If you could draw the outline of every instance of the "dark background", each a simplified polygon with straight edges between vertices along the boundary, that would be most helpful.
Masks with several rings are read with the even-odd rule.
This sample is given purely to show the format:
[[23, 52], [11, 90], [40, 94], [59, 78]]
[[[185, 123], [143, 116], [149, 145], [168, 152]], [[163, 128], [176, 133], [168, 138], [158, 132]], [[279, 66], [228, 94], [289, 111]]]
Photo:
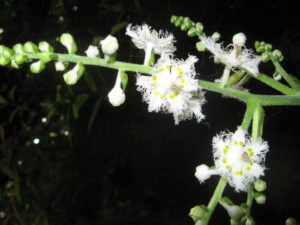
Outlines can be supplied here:
[[[120, 224], [168, 224], [173, 225], [194, 224], [187, 214], [192, 206], [208, 203], [219, 177], [210, 178], [205, 184], [200, 185], [194, 176], [195, 166], [204, 163], [212, 166], [211, 142], [213, 135], [224, 130], [234, 131], [242, 121], [245, 106], [241, 103], [214, 93], [206, 93], [207, 102], [202, 109], [207, 118], [198, 125], [194, 120], [183, 122], [175, 127], [172, 115], [148, 113], [146, 103], [142, 103], [140, 93], [135, 90], [135, 75], [130, 73], [125, 105], [114, 109], [108, 102], [106, 96], [113, 85], [116, 73], [107, 69], [87, 67], [87, 73], [94, 81], [96, 89], [92, 90], [83, 77], [75, 86], [68, 88], [64, 83], [60, 74], [54, 71], [50, 62], [45, 71], [37, 75], [30, 74], [27, 64], [18, 71], [0, 67], [1, 93], [1, 135], [5, 134], [1, 141], [1, 159], [17, 174], [22, 200], [17, 202], [16, 191], [5, 186], [12, 178], [1, 175], [1, 206], [8, 216], [2, 220], [2, 224], [53, 224]], [[266, 41], [282, 51], [285, 58], [283, 64], [289, 73], [299, 77], [300, 69], [299, 63], [300, 35], [298, 21], [300, 16], [295, 1], [235, 1], [199, 0], [196, 5], [193, 1], [141, 0], [130, 1], [62, 0], [58, 1], [0, 0], [0, 25], [4, 30], [1, 42], [9, 47], [18, 42], [46, 40], [53, 44], [59, 53], [66, 51], [54, 40], [64, 32], [73, 33], [79, 47], [79, 54], [83, 54], [90, 43], [96, 44], [110, 32], [112, 27], [123, 22], [138, 24], [146, 23], [157, 30], [162, 29], [173, 33], [177, 40], [177, 50], [175, 54], [180, 58], [185, 58], [190, 54], [196, 54], [200, 59], [196, 66], [200, 79], [212, 81], [220, 76], [223, 67], [214, 65], [208, 54], [199, 54], [195, 49], [196, 38], [190, 38], [169, 22], [171, 15], [189, 16], [193, 21], [201, 21], [208, 36], [216, 31], [220, 32], [225, 45], [230, 43], [232, 35], [238, 32], [244, 32], [248, 38], [247, 46], [252, 48], [255, 40]], [[252, 212], [258, 225], [283, 224], [287, 217], [299, 217], [298, 205], [300, 200], [299, 161], [299, 107], [283, 107], [266, 108], [264, 139], [269, 142], [270, 148], [266, 161], [267, 201], [265, 205], [254, 204]], [[133, 46], [122, 28], [115, 34], [120, 44], [118, 60], [139, 63], [143, 62], [143, 53]], [[210, 224], [229, 224], [229, 220], [224, 210], [218, 206]], [[252, 79], [247, 87], [256, 93], [279, 94]], [[229, 185], [224, 193], [238, 205], [246, 199], [245, 193], [235, 193]], [[87, 95], [88, 99], [80, 109], [79, 119], [72, 112], [78, 95]], [[274, 72], [270, 63], [259, 67], [263, 72], [270, 75]], [[31, 141], [36, 137], [40, 138], [40, 144], [34, 146]], [[49, 123], [41, 124], [41, 117], [49, 117]], [[66, 129], [72, 134], [66, 137], [60, 133]], [[100, 102], [100, 107], [95, 111], [96, 102]], [[7, 192], [12, 190], [13, 196], [7, 196]], [[89, 120], [93, 123], [88, 132]], [[16, 217], [21, 214], [21, 220]], [[22, 165], [17, 164], [21, 159]]]

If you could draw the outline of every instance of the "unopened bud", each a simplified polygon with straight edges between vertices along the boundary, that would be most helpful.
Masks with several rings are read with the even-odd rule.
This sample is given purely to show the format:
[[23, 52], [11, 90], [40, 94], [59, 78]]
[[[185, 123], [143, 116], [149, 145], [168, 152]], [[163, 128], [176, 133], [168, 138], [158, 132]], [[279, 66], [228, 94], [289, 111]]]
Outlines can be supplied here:
[[32, 42], [30, 41], [26, 42], [24, 45], [24, 49], [26, 53], [38, 53], [39, 51], [38, 46]]
[[77, 51], [77, 46], [75, 41], [72, 35], [68, 33], [63, 33], [65, 34], [62, 34], [60, 38], [60, 42], [66, 47], [70, 55], [71, 54], [75, 54]]
[[240, 46], [244, 46], [246, 42], [246, 37], [244, 33], [238, 33], [234, 35], [232, 39], [234, 45]]
[[80, 79], [83, 74], [84, 70], [84, 65], [81, 63], [77, 63], [75, 67], [71, 70], [64, 74], [63, 77], [66, 83], [66, 84], [71, 85], [72, 85], [76, 84], [79, 79]]
[[122, 83], [120, 71], [119, 70], [115, 84], [113, 88], [108, 94], [108, 98], [110, 103], [114, 106], [119, 106], [125, 102], [126, 97], [124, 92], [121, 87], [121, 83]]
[[205, 46], [200, 42], [197, 42], [196, 45], [197, 50], [200, 52], [202, 52], [206, 50]]
[[285, 225], [299, 225], [299, 223], [296, 219], [292, 218], [288, 218], [285, 222]]
[[257, 204], [265, 204], [266, 200], [266, 196], [264, 194], [260, 193], [255, 193], [254, 198], [255, 196], [255, 200]]
[[0, 55], [0, 64], [1, 66], [5, 66], [9, 64], [10, 62], [10, 58], [7, 58], [2, 55]]
[[189, 213], [189, 215], [194, 221], [195, 222], [202, 219], [205, 215], [205, 214], [208, 210], [206, 206], [204, 205], [198, 205], [192, 208], [191, 209]]
[[68, 62], [57, 61], [55, 64], [55, 67], [56, 71], [62, 71], [66, 70], [68, 66]]
[[100, 41], [101, 48], [104, 54], [109, 55], [113, 54], [118, 50], [119, 46], [118, 41], [114, 36], [110, 35], [108, 35], [104, 40]]
[[261, 192], [265, 190], [266, 190], [267, 187], [266, 182], [260, 179], [256, 180], [254, 183], [254, 187], [256, 191]]
[[212, 36], [212, 38], [214, 41], [218, 41], [221, 37], [220, 33], [216, 32], [214, 32]]
[[36, 62], [35, 62], [30, 65], [30, 68], [31, 72], [36, 74], [42, 72], [45, 68], [46, 67], [44, 63], [40, 60]]
[[39, 47], [38, 47], [41, 52], [54, 52], [54, 48], [47, 42], [44, 41], [39, 43]]
[[86, 51], [85, 52], [88, 57], [95, 57], [99, 56], [99, 50], [97, 46], [90, 45]]
[[14, 49], [15, 53], [20, 54], [24, 54], [25, 50], [24, 52], [24, 48], [22, 44], [18, 43], [19, 44], [15, 44], [13, 47], [13, 51]]

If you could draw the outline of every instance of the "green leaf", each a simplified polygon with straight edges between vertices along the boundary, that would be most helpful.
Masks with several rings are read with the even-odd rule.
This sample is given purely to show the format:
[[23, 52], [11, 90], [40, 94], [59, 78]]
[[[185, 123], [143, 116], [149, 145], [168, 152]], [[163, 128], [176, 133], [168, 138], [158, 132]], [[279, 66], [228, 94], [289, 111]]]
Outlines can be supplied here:
[[95, 92], [98, 92], [98, 90], [94, 80], [91, 75], [87, 72], [86, 71], [84, 78], [85, 76], [85, 80], [87, 84], [90, 89], [91, 90]]
[[88, 126], [88, 133], [90, 133], [92, 127], [94, 122], [99, 110], [101, 104], [103, 99], [103, 96], [100, 96], [96, 102], [93, 108], [93, 110], [89, 119]]
[[117, 33], [118, 32], [128, 24], [128, 21], [124, 21], [122, 22], [121, 22], [115, 25], [111, 28], [111, 32], [109, 32], [113, 35]]
[[75, 101], [72, 107], [73, 113], [74, 118], [79, 118], [79, 114], [80, 110], [89, 97], [89, 95], [87, 94], [82, 94], [77, 96]]

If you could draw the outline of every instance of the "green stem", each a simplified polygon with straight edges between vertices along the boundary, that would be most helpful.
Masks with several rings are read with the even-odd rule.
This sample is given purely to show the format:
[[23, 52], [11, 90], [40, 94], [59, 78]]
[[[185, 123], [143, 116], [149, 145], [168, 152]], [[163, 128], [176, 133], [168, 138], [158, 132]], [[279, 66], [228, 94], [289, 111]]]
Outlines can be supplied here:
[[223, 88], [218, 84], [210, 82], [204, 81], [199, 81], [198, 83], [203, 89], [208, 90], [214, 92], [220, 93], [226, 96], [235, 98], [245, 103], [246, 103], [251, 99], [257, 101], [257, 103], [261, 105], [262, 106], [269, 106], [288, 105], [300, 105], [300, 95], [292, 95], [287, 96], [281, 95], [261, 95], [253, 94], [237, 90], [238, 89], [228, 88]]
[[230, 74], [231, 68], [227, 66], [225, 66], [222, 77], [221, 78], [220, 85], [221, 87], [225, 87], [226, 84], [229, 78]]
[[[264, 109], [258, 104], [256, 104], [254, 109], [252, 127], [252, 135], [251, 133], [252, 138], [258, 138], [262, 136], [263, 129], [264, 115]], [[248, 208], [247, 211], [247, 215], [250, 215], [254, 197], [254, 186], [252, 182], [248, 187], [247, 204]]]
[[284, 79], [292, 88], [298, 91], [300, 91], [300, 81], [296, 78], [293, 76], [288, 74], [284, 69], [279, 62], [275, 61], [273, 57], [272, 58], [272, 62], [275, 67], [277, 71]]
[[[148, 66], [130, 63], [127, 63], [116, 61], [112, 63], [108, 63], [107, 60], [99, 58], [93, 58], [82, 56], [77, 55], [61, 54], [51, 53], [51, 56], [56, 60], [64, 62], [82, 63], [86, 65], [93, 65], [105, 67], [119, 70], [120, 69], [124, 71], [140, 72], [142, 73], [151, 74], [152, 68], [153, 67]], [[42, 54], [26, 54], [29, 58], [30, 59], [40, 59], [42, 56]]]
[[269, 77], [264, 74], [260, 74], [258, 75], [253, 77], [262, 82], [275, 89], [284, 94], [289, 95], [295, 95], [299, 94], [298, 92], [277, 81]]
[[202, 221], [201, 225], [206, 225], [208, 224], [212, 214], [213, 213], [215, 208], [222, 196], [222, 195], [227, 183], [227, 180], [223, 177], [221, 177], [216, 188], [212, 197], [207, 207], [208, 211], [206, 212], [205, 216], [202, 220], [201, 223]]
[[248, 101], [245, 114], [243, 120], [242, 124], [241, 126], [244, 131], [247, 131], [249, 128], [251, 121], [253, 117], [253, 115], [257, 106], [257, 102], [252, 100], [251, 100], [249, 101]]

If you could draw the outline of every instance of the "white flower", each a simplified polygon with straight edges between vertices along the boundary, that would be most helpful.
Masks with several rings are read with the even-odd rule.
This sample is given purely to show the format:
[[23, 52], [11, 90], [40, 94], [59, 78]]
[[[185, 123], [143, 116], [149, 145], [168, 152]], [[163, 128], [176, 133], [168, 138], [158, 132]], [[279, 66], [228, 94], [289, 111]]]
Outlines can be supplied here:
[[222, 133], [213, 138], [213, 152], [216, 170], [220, 175], [226, 177], [228, 180], [230, 185], [234, 187], [236, 191], [246, 191], [248, 184], [255, 181], [260, 177], [264, 175], [264, 166], [265, 156], [268, 150], [268, 144], [260, 138], [256, 139], [251, 139], [248, 134], [239, 127], [234, 133]]
[[125, 102], [125, 99], [126, 97], [121, 87], [121, 76], [119, 71], [117, 77], [117, 78], [114, 86], [112, 90], [109, 92], [108, 97], [110, 103], [114, 106], [119, 106]]
[[109, 55], [113, 54], [118, 50], [119, 46], [118, 41], [114, 36], [110, 35], [108, 35], [104, 40], [100, 41], [101, 48], [103, 52], [105, 55]]
[[97, 57], [99, 54], [99, 50], [97, 46], [89, 45], [88, 49], [85, 51], [86, 55], [89, 57]]
[[158, 32], [154, 30], [151, 30], [151, 27], [145, 24], [142, 26], [133, 26], [129, 24], [126, 29], [126, 34], [130, 36], [132, 38], [132, 42], [134, 43], [137, 48], [142, 49], [145, 51], [145, 59], [144, 64], [147, 64], [151, 56], [152, 52], [152, 51], [156, 54], [160, 55], [173, 53], [176, 49], [174, 45], [175, 40], [173, 35], [166, 32], [165, 33], [161, 30]]
[[222, 44], [216, 43], [212, 37], [201, 37], [201, 44], [207, 48], [214, 56], [215, 60], [220, 62], [224, 64], [228, 67], [232, 69], [238, 68], [244, 70], [248, 71], [254, 75], [258, 75], [259, 71], [258, 66], [261, 61], [261, 57], [254, 54], [252, 50], [247, 49], [244, 45], [246, 41], [246, 37], [243, 33], [239, 33], [233, 36], [233, 44], [226, 47], [228, 48], [223, 48]]
[[198, 59], [194, 56], [189, 56], [187, 60], [183, 61], [172, 59], [166, 55], [160, 58], [153, 68], [152, 74], [151, 76], [137, 75], [137, 90], [143, 93], [143, 100], [149, 104], [148, 108], [149, 112], [155, 111], [156, 112], [162, 111], [168, 113], [172, 113], [176, 124], [183, 120], [190, 119], [195, 117], [199, 123], [205, 116], [202, 113], [201, 106], [205, 101], [204, 94], [200, 89], [198, 82], [195, 78], [196, 74], [194, 64]]

